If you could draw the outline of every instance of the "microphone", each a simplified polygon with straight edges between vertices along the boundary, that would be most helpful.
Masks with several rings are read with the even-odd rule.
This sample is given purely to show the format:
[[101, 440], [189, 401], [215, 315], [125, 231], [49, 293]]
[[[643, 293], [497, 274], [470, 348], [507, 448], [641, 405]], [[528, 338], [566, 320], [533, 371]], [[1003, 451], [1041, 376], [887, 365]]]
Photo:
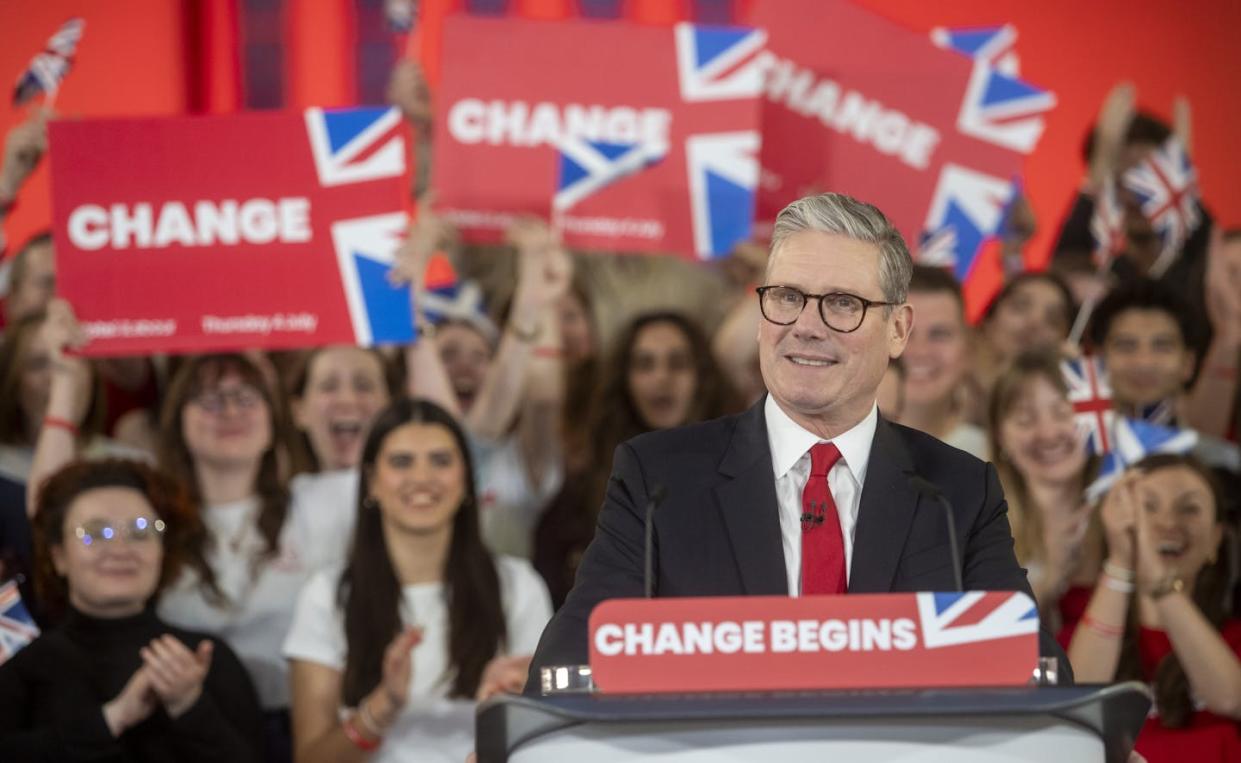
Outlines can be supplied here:
[[964, 590], [962, 578], [961, 559], [958, 547], [954, 513], [950, 503], [937, 486], [916, 473], [908, 472], [907, 476], [911, 485], [921, 494], [934, 500], [942, 507], [946, 521], [949, 540], [952, 568], [956, 590], [959, 592]]
[[656, 484], [650, 492], [645, 508], [644, 527], [645, 536], [644, 543], [644, 594], [646, 598], [653, 598], [654, 579], [653, 564], [653, 514], [666, 496], [666, 490], [662, 484]]
[[822, 524], [825, 519], [826, 504], [823, 502], [817, 502], [811, 501], [809, 511], [803, 512], [800, 518], [803, 531]]

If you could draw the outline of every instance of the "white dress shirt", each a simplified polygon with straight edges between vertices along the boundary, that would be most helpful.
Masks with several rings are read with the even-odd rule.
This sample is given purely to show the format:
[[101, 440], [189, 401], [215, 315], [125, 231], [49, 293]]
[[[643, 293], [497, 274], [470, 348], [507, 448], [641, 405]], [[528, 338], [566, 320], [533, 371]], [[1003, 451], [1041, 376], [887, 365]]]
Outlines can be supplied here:
[[[784, 412], [772, 396], [768, 395], [764, 408], [777, 497], [789, 594], [797, 597], [801, 594], [802, 494], [809, 475], [811, 463], [809, 450], [816, 444], [824, 441], [798, 424]], [[877, 424], [878, 408], [873, 405], [871, 410], [857, 425], [829, 441], [836, 445], [842, 456], [829, 471], [828, 482], [836, 506], [843, 537], [847, 580], [851, 573], [854, 539], [861, 494]]]

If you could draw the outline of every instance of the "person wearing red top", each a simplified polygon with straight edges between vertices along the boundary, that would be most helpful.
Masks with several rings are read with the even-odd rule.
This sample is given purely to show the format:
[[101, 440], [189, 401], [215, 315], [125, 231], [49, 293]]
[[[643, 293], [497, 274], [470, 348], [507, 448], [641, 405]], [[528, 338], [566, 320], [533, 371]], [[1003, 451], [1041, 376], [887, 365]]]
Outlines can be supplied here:
[[1211, 472], [1192, 456], [1161, 454], [1148, 457], [1119, 479], [1104, 499], [1100, 510], [1108, 544], [1108, 556], [1091, 601], [1070, 643], [1069, 656], [1079, 682], [1144, 681], [1150, 684], [1156, 702], [1135, 746], [1150, 762], [1191, 760], [1200, 762], [1241, 760], [1241, 739], [1236, 722], [1241, 718], [1241, 621], [1229, 616], [1232, 545], [1219, 512], [1221, 493]]

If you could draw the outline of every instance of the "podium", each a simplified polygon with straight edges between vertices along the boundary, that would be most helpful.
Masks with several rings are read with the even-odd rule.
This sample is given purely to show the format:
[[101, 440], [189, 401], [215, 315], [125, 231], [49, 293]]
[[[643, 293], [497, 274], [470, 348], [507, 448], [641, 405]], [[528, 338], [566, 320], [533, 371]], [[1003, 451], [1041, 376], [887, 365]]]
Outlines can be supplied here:
[[907, 763], [937, 761], [1033, 761], [1125, 763], [1150, 708], [1150, 695], [1144, 686], [1135, 682], [1110, 686], [1041, 687], [662, 695], [601, 695], [503, 696], [480, 705], [475, 726], [478, 763], [585, 761], [592, 763], [654, 759], [679, 763], [704, 763], [708, 761], [761, 761], [765, 763], [898, 760]]

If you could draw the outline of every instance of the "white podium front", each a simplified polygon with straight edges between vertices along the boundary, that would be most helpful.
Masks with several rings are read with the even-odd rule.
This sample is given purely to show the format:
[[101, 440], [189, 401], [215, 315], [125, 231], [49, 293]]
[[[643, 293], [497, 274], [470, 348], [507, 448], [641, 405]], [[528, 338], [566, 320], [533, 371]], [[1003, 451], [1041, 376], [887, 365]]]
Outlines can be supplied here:
[[1033, 761], [1125, 763], [1150, 706], [1149, 695], [1144, 687], [1136, 683], [1105, 687], [781, 693], [697, 695], [507, 697], [484, 703], [479, 710], [477, 725], [478, 763], [569, 761], [595, 763], [652, 759], [680, 763], [715, 761], [760, 761], [764, 763], [797, 763], [801, 761], [899, 761], [916, 762]]

